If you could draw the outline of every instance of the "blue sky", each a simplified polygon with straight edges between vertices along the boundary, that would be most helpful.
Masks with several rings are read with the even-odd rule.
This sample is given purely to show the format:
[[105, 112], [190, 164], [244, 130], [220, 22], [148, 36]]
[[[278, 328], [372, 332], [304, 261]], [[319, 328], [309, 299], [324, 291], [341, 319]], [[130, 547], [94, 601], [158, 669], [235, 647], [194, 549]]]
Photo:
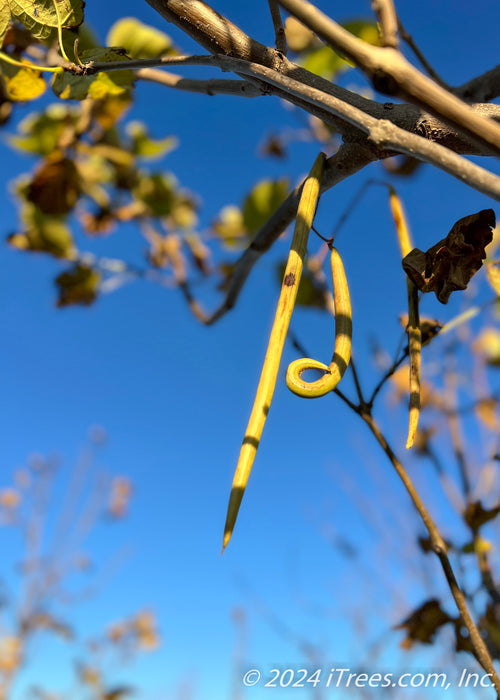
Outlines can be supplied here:
[[[274, 401], [232, 542], [221, 559], [220, 546], [230, 484], [257, 383], [277, 299], [275, 265], [288, 253], [285, 241], [261, 261], [249, 279], [235, 310], [210, 329], [197, 324], [178, 293], [140, 281], [103, 297], [90, 308], [55, 309], [52, 279], [59, 269], [53, 260], [19, 253], [4, 246], [0, 317], [5, 339], [0, 348], [4, 401], [1, 408], [3, 485], [31, 453], [60, 453], [63, 459], [55, 502], [93, 424], [105, 426], [109, 439], [96, 456], [98, 468], [128, 476], [135, 485], [130, 515], [122, 525], [100, 527], [87, 546], [101, 567], [115, 551], [125, 551], [120, 568], [98, 596], [67, 612], [84, 637], [144, 606], [156, 612], [163, 640], [159, 650], [113, 676], [138, 684], [143, 700], [167, 698], [266, 698], [272, 689], [243, 690], [235, 678], [239, 652], [245, 668], [316, 667], [304, 654], [304, 642], [317, 648], [321, 666], [344, 664], [357, 668], [373, 657], [373, 644], [382, 644], [371, 671], [437, 670], [444, 661], [431, 650], [404, 655], [391, 628], [428, 595], [444, 593], [437, 564], [427, 562], [429, 580], [413, 576], [418, 526], [405, 493], [360, 422], [334, 398], [303, 402], [285, 389], [284, 368], [297, 356], [286, 346]], [[284, 162], [261, 158], [256, 151], [265, 134], [298, 124], [277, 99], [246, 100], [179, 94], [154, 85], [139, 85], [133, 117], [147, 121], [154, 136], [177, 135], [181, 145], [164, 162], [184, 186], [201, 196], [201, 227], [208, 226], [223, 205], [239, 202], [258, 179], [287, 175], [295, 183], [309, 170], [318, 148], [315, 144], [295, 143]], [[406, 291], [385, 189], [371, 188], [338, 239], [351, 287], [354, 318], [354, 352], [365, 387], [375, 382], [369, 355], [370, 341], [375, 335], [392, 354], [402, 334], [396, 318], [404, 311]], [[482, 0], [475, 3], [399, 3], [403, 22], [431, 62], [451, 84], [459, 84], [497, 64], [498, 3]], [[491, 201], [441, 173], [424, 166], [412, 180], [397, 182], [418, 248], [425, 249], [444, 236], [456, 219], [492, 205]], [[87, 19], [103, 38], [114, 20], [129, 13], [168, 32], [188, 51], [193, 49], [145, 3], [87, 0]], [[72, 654], [56, 643], [37, 648], [30, 670], [14, 695], [21, 699], [26, 684], [43, 674], [50, 688], [64, 692], [69, 686]], [[214, 6], [259, 41], [272, 43], [272, 29], [265, 0], [247, 6], [220, 0]], [[315, 221], [326, 236], [349, 200], [367, 178], [384, 176], [378, 164], [324, 196]], [[316, 358], [330, 357], [332, 321], [316, 312], [297, 311], [293, 328]], [[1, 204], [5, 234], [17, 229], [16, 212], [6, 184], [33, 164], [0, 144]], [[126, 229], [101, 242], [101, 253], [137, 262], [144, 254], [144, 242], [134, 230]], [[420, 474], [417, 460], [407, 457], [439, 523], [450, 528], [450, 516], [430, 473]], [[378, 413], [402, 455], [407, 418], [384, 397]], [[446, 308], [427, 298], [423, 312], [447, 320], [459, 312], [463, 300], [452, 300]], [[369, 2], [353, 1], [334, 18], [341, 21], [370, 16]], [[0, 534], [6, 553], [2, 569], [18, 557], [17, 542], [4, 530]], [[245, 643], [242, 649], [232, 617], [235, 608], [246, 611]], [[331, 543], [345, 537], [358, 553], [352, 560]], [[363, 78], [352, 73], [343, 82], [366, 88]], [[183, 683], [192, 684], [192, 696], [182, 694]], [[18, 108], [18, 119], [30, 111], [30, 105]], [[346, 377], [345, 390], [352, 395], [351, 379]]]

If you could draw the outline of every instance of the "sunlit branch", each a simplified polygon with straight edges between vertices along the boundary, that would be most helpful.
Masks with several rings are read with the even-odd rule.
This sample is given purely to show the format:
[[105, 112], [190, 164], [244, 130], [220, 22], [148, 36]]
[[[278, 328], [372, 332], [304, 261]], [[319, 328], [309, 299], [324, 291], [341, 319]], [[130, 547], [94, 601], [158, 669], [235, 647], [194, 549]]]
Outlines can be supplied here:
[[135, 72], [136, 77], [142, 80], [154, 82], [163, 86], [172, 88], [183, 91], [198, 93], [202, 93], [210, 96], [221, 95], [230, 95], [244, 97], [256, 97], [263, 94], [263, 91], [257, 86], [244, 80], [218, 79], [209, 79], [205, 80], [191, 79], [164, 71], [152, 68], [143, 68]]
[[417, 104], [466, 130], [482, 142], [491, 146], [496, 153], [500, 153], [500, 126], [491, 120], [485, 119], [473, 111], [469, 105], [442, 88], [411, 65], [398, 50], [388, 47], [375, 47], [356, 37], [311, 4], [303, 0], [280, 0], [280, 4], [335, 49], [351, 60], [368, 75], [377, 90], [386, 94], [395, 95]]

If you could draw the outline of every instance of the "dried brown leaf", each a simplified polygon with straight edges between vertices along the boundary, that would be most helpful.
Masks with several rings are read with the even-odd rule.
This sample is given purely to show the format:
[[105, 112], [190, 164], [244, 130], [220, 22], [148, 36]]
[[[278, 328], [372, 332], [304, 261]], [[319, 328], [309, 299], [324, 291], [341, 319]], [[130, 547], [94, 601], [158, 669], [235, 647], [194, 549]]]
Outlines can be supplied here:
[[401, 262], [407, 275], [422, 292], [434, 292], [441, 303], [446, 304], [453, 291], [466, 289], [471, 278], [480, 268], [486, 256], [485, 248], [493, 239], [492, 229], [495, 225], [495, 214], [491, 208], [463, 218], [456, 222], [446, 237], [433, 246], [426, 253], [414, 248]]

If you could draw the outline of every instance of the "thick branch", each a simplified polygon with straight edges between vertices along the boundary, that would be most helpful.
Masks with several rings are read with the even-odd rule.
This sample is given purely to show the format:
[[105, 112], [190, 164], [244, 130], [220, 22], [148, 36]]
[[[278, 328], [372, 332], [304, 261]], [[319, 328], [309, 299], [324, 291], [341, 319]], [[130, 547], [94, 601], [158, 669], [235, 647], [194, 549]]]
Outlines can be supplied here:
[[415, 103], [427, 110], [455, 124], [494, 149], [496, 153], [500, 153], [500, 125], [475, 113], [470, 106], [429, 79], [412, 66], [399, 51], [388, 47], [375, 47], [356, 37], [305, 0], [280, 0], [280, 4], [333, 47], [351, 60], [368, 75], [377, 90], [384, 93], [397, 96]]
[[500, 64], [491, 70], [471, 80], [453, 91], [466, 100], [477, 102], [487, 102], [500, 96]]
[[[164, 18], [180, 27], [201, 45], [213, 53], [229, 55], [233, 57], [251, 61], [276, 70], [362, 110], [376, 118], [387, 118], [386, 106], [373, 101], [333, 84], [329, 81], [302, 68], [285, 58], [282, 54], [255, 41], [233, 24], [199, 0], [147, 0]], [[419, 133], [417, 122], [432, 124], [431, 131], [440, 138], [447, 133], [454, 133], [450, 147], [459, 152], [486, 155], [491, 154], [491, 147], [480, 147], [464, 134], [460, 134], [428, 114], [411, 105], [397, 105], [389, 119], [403, 128]], [[490, 86], [486, 91], [477, 84], [484, 79], [479, 78], [456, 91], [466, 97], [465, 90], [469, 89], [471, 99], [483, 100], [483, 91], [489, 94], [497, 90], [500, 94], [500, 68], [498, 74], [493, 71], [484, 78]], [[348, 140], [355, 138], [352, 125], [347, 125], [341, 120], [333, 118], [329, 122]], [[480, 110], [476, 117], [490, 116], [486, 110]], [[441, 95], [452, 97], [446, 90], [441, 90]], [[415, 74], [424, 78], [417, 70], [409, 66]], [[407, 126], [413, 119], [416, 129]], [[481, 124], [492, 122], [481, 118]], [[467, 106], [458, 100], [461, 109]], [[427, 137], [429, 131], [424, 126], [424, 132]], [[353, 37], [363, 45], [368, 46], [363, 42]], [[437, 122], [441, 127], [436, 130]], [[430, 85], [435, 84], [426, 79]]]
[[376, 119], [353, 106], [293, 79], [259, 65], [244, 63], [236, 59], [225, 57], [216, 57], [215, 60], [223, 65], [227, 63], [241, 74], [258, 77], [268, 83], [284, 89], [282, 96], [289, 101], [293, 95], [331, 112], [366, 133], [369, 141], [379, 149], [379, 157], [384, 157], [380, 151], [394, 151], [412, 156], [420, 160], [430, 163], [500, 202], [500, 178], [484, 169], [466, 160], [452, 151], [417, 135], [411, 134], [400, 128], [387, 119]]

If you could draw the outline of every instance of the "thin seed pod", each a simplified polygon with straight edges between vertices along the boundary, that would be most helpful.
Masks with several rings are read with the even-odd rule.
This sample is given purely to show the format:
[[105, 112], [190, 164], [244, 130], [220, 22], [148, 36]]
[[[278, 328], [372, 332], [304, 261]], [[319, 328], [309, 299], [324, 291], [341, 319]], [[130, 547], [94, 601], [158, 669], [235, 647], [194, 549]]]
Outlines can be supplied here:
[[[304, 358], [295, 361], [290, 364], [287, 371], [286, 380], [288, 388], [295, 394], [304, 398], [315, 398], [323, 396], [334, 390], [342, 377], [349, 363], [351, 354], [352, 324], [351, 306], [348, 286], [341, 258], [337, 250], [332, 246], [331, 253], [331, 264], [335, 306], [335, 343], [333, 357], [329, 366], [315, 360]], [[324, 375], [315, 382], [307, 382], [301, 379], [301, 374], [308, 369], [315, 369], [323, 371]]]
[[407, 330], [408, 336], [410, 360], [410, 388], [409, 411], [409, 426], [406, 447], [409, 450], [413, 445], [417, 430], [420, 412], [420, 391], [421, 387], [420, 376], [421, 354], [421, 333], [419, 316], [418, 295], [418, 289], [414, 283], [407, 277], [408, 303], [409, 317]]
[[397, 233], [402, 255], [403, 258], [410, 253], [413, 248], [410, 235], [401, 201], [392, 185], [389, 185], [389, 198], [391, 210], [395, 223]]
[[224, 531], [222, 553], [230, 540], [243, 496], [260, 441], [263, 429], [271, 404], [283, 348], [296, 298], [306, 252], [309, 233], [314, 217], [319, 196], [319, 189], [326, 156], [320, 152], [304, 184], [298, 208], [297, 217], [290, 252], [284, 275], [281, 291], [265, 358], [251, 414], [242, 445], [230, 495]]
[[[418, 424], [420, 412], [420, 394], [421, 388], [420, 377], [421, 355], [421, 334], [418, 303], [418, 290], [412, 281], [407, 276], [408, 311], [409, 315], [407, 329], [410, 359], [409, 387], [410, 391], [409, 406], [409, 424], [406, 448], [409, 449], [413, 446]], [[395, 224], [403, 259], [413, 248], [401, 201], [393, 187], [389, 185], [389, 196], [391, 209]]]

